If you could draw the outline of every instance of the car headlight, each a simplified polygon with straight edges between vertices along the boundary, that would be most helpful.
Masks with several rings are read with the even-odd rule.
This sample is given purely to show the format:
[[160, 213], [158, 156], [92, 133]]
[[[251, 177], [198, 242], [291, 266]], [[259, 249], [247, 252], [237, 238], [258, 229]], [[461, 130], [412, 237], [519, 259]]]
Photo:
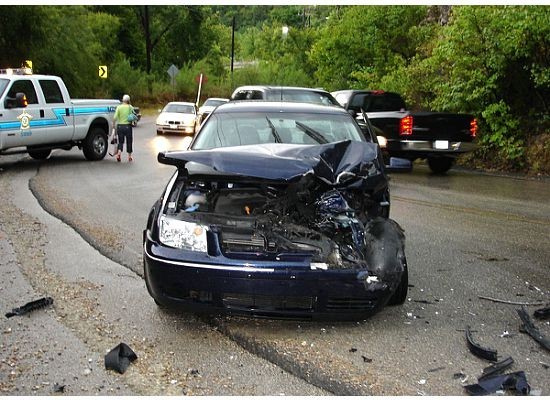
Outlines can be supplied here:
[[162, 243], [167, 246], [200, 252], [207, 252], [207, 239], [206, 235], [207, 227], [202, 225], [178, 220], [161, 216], [160, 221], [160, 229], [159, 238]]

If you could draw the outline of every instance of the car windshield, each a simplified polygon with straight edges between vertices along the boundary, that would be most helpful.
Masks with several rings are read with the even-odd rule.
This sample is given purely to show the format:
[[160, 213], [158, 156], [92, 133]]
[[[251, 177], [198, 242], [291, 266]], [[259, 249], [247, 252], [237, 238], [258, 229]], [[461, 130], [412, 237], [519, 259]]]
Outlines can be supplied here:
[[187, 114], [194, 114], [194, 107], [191, 105], [171, 104], [167, 104], [163, 111], [164, 112], [180, 113]]
[[208, 99], [204, 102], [203, 106], [208, 106], [215, 107], [222, 104], [226, 102], [227, 101], [222, 100]]
[[0, 79], [0, 95], [2, 95], [9, 82], [9, 80], [7, 79]]
[[293, 113], [289, 112], [281, 113], [276, 112], [270, 113], [214, 113], [200, 131], [193, 146], [197, 150], [231, 146], [271, 143], [306, 144], [322, 144], [346, 140], [365, 141], [360, 129], [350, 115], [342, 114], [338, 115], [327, 113]]

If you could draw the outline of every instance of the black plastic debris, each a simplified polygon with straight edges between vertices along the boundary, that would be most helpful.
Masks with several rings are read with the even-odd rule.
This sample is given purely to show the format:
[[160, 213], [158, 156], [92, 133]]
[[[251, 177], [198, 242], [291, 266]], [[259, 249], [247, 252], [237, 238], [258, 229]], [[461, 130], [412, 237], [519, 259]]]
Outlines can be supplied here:
[[196, 377], [200, 376], [199, 370], [197, 369], [190, 369], [189, 372], [190, 375], [194, 377]]
[[53, 299], [50, 297], [45, 297], [34, 301], [29, 302], [22, 306], [12, 309], [12, 311], [5, 314], [6, 317], [9, 318], [15, 316], [20, 316], [31, 312], [38, 309], [43, 308], [52, 304], [53, 304]]
[[361, 356], [364, 362], [366, 363], [370, 363], [374, 360], [371, 358], [369, 358], [363, 355]]
[[504, 359], [499, 362], [493, 364], [488, 367], [484, 368], [483, 371], [482, 375], [478, 378], [478, 380], [482, 380], [486, 379], [490, 377], [501, 373], [514, 363], [514, 361], [511, 357], [507, 357], [509, 358]]
[[534, 317], [538, 319], [550, 319], [550, 307], [545, 307], [547, 308], [542, 308], [534, 311]]
[[453, 379], [461, 379], [461, 380], [467, 377], [463, 372], [458, 372], [460, 373], [454, 373], [453, 375]]
[[137, 359], [137, 355], [133, 351], [128, 345], [124, 343], [120, 343], [108, 353], [105, 357], [105, 368], [108, 370], [113, 370], [123, 374], [126, 370], [131, 362], [135, 361]]
[[57, 393], [64, 393], [66, 385], [61, 385], [57, 383], [55, 383], [53, 389], [54, 392]]
[[518, 371], [510, 374], [493, 376], [483, 380], [478, 380], [478, 384], [467, 385], [463, 388], [471, 395], [489, 395], [501, 390], [513, 390], [522, 395], [528, 395], [530, 392], [530, 387], [527, 381], [524, 371]]
[[479, 357], [487, 360], [497, 362], [497, 351], [492, 349], [483, 347], [476, 343], [472, 338], [471, 333], [470, 326], [466, 326], [465, 334], [469, 349], [471, 353]]
[[519, 330], [527, 333], [544, 348], [548, 351], [550, 351], [550, 340], [541, 334], [537, 327], [535, 326], [528, 313], [526, 309], [523, 307], [517, 310], [518, 314], [523, 323]]
[[349, 351], [350, 353], [354, 353], [358, 351], [357, 350], [356, 348], [350, 348]]
[[437, 372], [442, 370], [446, 368], [444, 366], [440, 366], [440, 367], [433, 368], [428, 370], [429, 373]]

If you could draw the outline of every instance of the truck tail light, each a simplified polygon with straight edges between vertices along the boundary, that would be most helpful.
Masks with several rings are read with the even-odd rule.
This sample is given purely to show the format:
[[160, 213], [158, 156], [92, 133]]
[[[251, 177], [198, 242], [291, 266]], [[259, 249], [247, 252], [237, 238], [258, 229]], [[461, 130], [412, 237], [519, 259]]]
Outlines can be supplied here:
[[413, 118], [410, 114], [400, 120], [399, 133], [402, 136], [408, 136], [412, 135], [413, 131]]
[[478, 130], [477, 121], [475, 118], [473, 118], [470, 123], [470, 128], [469, 130], [472, 137], [473, 138], [475, 138], [477, 134], [477, 128]]

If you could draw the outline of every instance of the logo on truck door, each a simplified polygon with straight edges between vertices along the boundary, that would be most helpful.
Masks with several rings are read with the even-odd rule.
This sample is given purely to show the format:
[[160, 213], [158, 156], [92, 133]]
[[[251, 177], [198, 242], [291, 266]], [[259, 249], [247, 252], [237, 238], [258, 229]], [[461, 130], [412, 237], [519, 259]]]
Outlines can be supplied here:
[[22, 114], [21, 114], [17, 117], [21, 122], [21, 130], [28, 130], [30, 127], [30, 123], [31, 119], [33, 119], [32, 115], [28, 114], [26, 110], [24, 110]]

